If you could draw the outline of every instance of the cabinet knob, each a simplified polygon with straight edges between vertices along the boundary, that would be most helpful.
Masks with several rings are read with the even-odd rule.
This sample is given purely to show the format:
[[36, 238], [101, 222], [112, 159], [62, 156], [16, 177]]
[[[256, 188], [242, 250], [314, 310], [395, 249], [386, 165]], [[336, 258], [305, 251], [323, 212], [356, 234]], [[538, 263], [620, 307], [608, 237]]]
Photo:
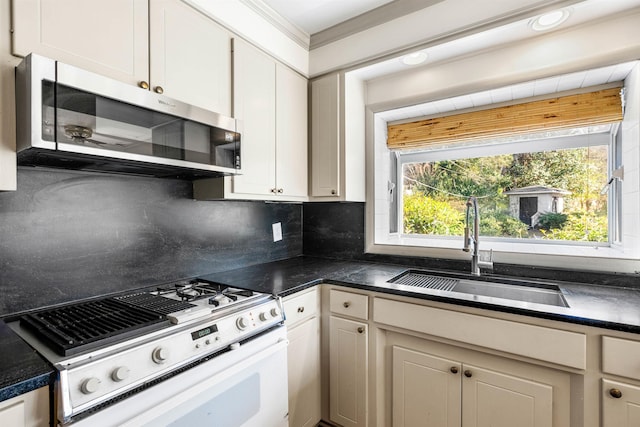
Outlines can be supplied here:
[[336, 190], [331, 190], [331, 194], [334, 195], [336, 195], [337, 191], [336, 193]]
[[614, 398], [618, 399], [622, 397], [622, 391], [616, 388], [613, 388], [609, 390], [609, 394]]
[[282, 188], [278, 188], [280, 189], [277, 189], [277, 193], [282, 194], [283, 193], [283, 189]]
[[276, 188], [272, 188], [271, 190], [270, 188], [270, 192], [274, 194], [276, 194]]
[[304, 311], [304, 306], [300, 306], [299, 308], [298, 306], [297, 312], [299, 313], [303, 313]]
[[364, 332], [365, 328], [363, 327], [358, 327], [357, 330], [358, 333], [362, 334]]
[[349, 308], [351, 304], [351, 303], [347, 301], [348, 302], [344, 302], [343, 305], [344, 308]]
[[149, 84], [145, 81], [140, 81], [138, 84], [139, 87], [143, 89], [148, 90], [149, 88]]
[[458, 367], [454, 366], [450, 368], [450, 372], [454, 374], [457, 374], [459, 370], [458, 371]]
[[467, 378], [471, 378], [472, 376], [472, 372], [470, 370], [466, 370], [465, 369], [464, 374]]
[[162, 87], [160, 86], [156, 86], [154, 89], [155, 92], [159, 94], [163, 94], [164, 91]]

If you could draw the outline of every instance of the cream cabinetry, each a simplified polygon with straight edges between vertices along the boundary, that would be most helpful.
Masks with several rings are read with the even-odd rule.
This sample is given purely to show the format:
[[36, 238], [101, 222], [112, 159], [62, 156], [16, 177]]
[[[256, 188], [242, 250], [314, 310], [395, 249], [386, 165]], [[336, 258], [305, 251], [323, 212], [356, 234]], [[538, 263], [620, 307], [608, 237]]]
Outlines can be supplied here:
[[625, 383], [604, 379], [602, 383], [602, 427], [635, 427], [640, 426], [640, 387]]
[[289, 427], [312, 427], [317, 425], [321, 418], [321, 385], [319, 301], [317, 287], [305, 292], [293, 296], [284, 300], [284, 308], [287, 320], [289, 347], [288, 345], [289, 421]]
[[40, 427], [49, 425], [49, 392], [48, 387], [44, 387], [25, 394], [0, 402], [0, 425], [4, 426], [19, 427]]
[[227, 115], [231, 113], [231, 35], [212, 20], [179, 0], [115, 0], [107, 2], [88, 2], [81, 0], [56, 1], [52, 0], [14, 0], [12, 4], [13, 22], [13, 55], [24, 56], [32, 52], [45, 56], [160, 93], [176, 99]]
[[393, 380], [392, 397], [393, 427], [427, 425], [449, 427], [457, 426], [470, 427], [540, 427], [553, 425], [553, 386], [517, 376], [488, 369], [399, 347], [393, 346], [392, 376]]
[[222, 198], [303, 201], [307, 198], [307, 80], [246, 42], [235, 39], [233, 50], [233, 116], [241, 121], [241, 174], [225, 178], [201, 180], [194, 183], [194, 195], [196, 199], [217, 199]]
[[311, 129], [310, 178], [310, 195], [313, 200], [323, 201], [330, 200], [365, 201], [365, 154], [364, 133], [365, 125], [364, 90], [362, 82], [340, 73], [333, 73], [311, 81], [310, 124]]
[[[330, 420], [345, 427], [367, 426], [368, 372], [368, 326], [366, 322], [368, 315], [367, 307], [369, 298], [365, 295], [340, 291], [331, 289], [330, 294], [330, 305], [331, 315], [329, 321], [329, 372]], [[351, 320], [338, 316], [350, 316], [360, 320]]]

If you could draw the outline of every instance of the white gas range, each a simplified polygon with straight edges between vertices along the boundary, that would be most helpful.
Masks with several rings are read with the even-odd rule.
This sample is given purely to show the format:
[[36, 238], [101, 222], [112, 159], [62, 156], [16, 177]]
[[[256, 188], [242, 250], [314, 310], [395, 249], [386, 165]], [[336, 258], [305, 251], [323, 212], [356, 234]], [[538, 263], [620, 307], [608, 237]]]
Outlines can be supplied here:
[[[287, 425], [286, 334], [281, 300], [274, 296], [195, 280], [166, 285], [153, 290], [71, 304], [26, 314], [9, 325], [55, 367], [58, 373], [56, 384], [56, 417], [59, 425], [165, 425], [194, 427], [200, 425], [244, 426]], [[253, 400], [253, 411], [247, 411], [246, 403]], [[244, 402], [234, 409], [233, 402]], [[284, 398], [273, 393], [274, 387]]]

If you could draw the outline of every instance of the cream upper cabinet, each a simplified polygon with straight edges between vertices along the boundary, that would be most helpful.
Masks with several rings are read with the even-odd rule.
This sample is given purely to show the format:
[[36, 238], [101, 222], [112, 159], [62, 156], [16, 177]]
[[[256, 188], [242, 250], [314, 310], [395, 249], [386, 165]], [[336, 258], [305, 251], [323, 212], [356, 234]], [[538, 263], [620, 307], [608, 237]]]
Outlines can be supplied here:
[[179, 0], [112, 0], [105, 2], [90, 0], [14, 0], [12, 4], [13, 20], [13, 55], [24, 56], [33, 52], [128, 83], [165, 94], [169, 97], [226, 115], [231, 114], [231, 57], [230, 34], [212, 20]]
[[232, 177], [194, 181], [194, 195], [196, 199], [218, 199], [222, 198], [291, 201], [303, 201], [307, 199], [307, 80], [245, 41], [234, 39], [233, 56], [233, 116], [240, 121], [241, 145], [241, 173]]
[[173, 0], [154, 0], [149, 2], [150, 66], [149, 84], [154, 91], [163, 93], [168, 96], [227, 116], [231, 116], [231, 34], [207, 17], [181, 1]]
[[148, 0], [113, 0], [107, 1], [85, 0], [12, 0], [12, 21], [13, 25], [12, 50], [14, 55], [25, 56], [32, 52], [132, 84], [149, 80], [149, 41]]
[[340, 104], [340, 76], [337, 72], [311, 82], [311, 187], [310, 196], [314, 197], [341, 196], [340, 167], [340, 119], [341, 115]]
[[348, 74], [333, 73], [312, 81], [310, 111], [311, 117], [310, 192], [311, 200], [324, 201], [332, 200], [349, 201], [365, 201], [365, 93], [364, 82]]

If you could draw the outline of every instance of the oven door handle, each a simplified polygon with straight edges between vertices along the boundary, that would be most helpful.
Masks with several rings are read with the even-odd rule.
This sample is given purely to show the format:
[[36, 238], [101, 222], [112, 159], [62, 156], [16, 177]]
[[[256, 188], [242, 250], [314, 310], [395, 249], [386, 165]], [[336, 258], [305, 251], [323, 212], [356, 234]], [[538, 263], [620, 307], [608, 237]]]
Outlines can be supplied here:
[[[272, 355], [284, 349], [288, 346], [289, 342], [286, 338], [280, 338], [275, 344], [263, 349], [236, 363], [191, 387], [183, 392], [176, 395], [168, 402], [163, 403], [162, 410], [167, 412], [188, 402], [193, 396], [197, 396], [213, 386], [224, 382], [253, 366]], [[157, 418], [158, 413], [152, 409], [145, 411], [121, 425], [121, 427], [138, 427], [146, 424]], [[242, 350], [243, 346], [231, 351], [237, 352]]]

